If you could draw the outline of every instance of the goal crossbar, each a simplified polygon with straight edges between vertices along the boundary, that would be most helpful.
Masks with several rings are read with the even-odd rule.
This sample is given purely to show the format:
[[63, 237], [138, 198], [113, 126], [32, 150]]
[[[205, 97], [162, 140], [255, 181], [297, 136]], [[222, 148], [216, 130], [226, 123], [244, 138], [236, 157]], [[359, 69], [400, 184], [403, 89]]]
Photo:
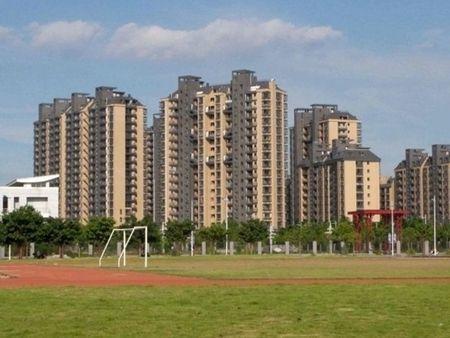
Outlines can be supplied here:
[[[133, 235], [136, 230], [144, 230], [145, 234], [145, 238], [144, 261], [145, 268], [149, 267], [148, 266], [148, 228], [145, 226], [136, 226], [132, 228], [117, 228], [112, 230], [107, 242], [105, 246], [99, 259], [99, 267], [101, 267], [103, 258], [115, 232], [123, 232], [123, 245], [122, 249], [118, 258], [118, 267], [122, 266], [121, 265], [121, 260], [123, 260], [123, 266], [126, 266], [126, 249]], [[130, 234], [127, 239], [127, 230]]]

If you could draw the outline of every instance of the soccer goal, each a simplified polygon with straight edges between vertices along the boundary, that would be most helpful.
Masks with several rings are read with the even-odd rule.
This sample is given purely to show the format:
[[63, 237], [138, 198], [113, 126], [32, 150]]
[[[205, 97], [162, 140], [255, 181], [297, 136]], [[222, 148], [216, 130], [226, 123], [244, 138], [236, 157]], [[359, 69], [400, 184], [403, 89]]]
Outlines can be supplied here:
[[125, 268], [126, 264], [126, 250], [129, 243], [135, 231], [144, 230], [145, 235], [144, 264], [146, 269], [148, 266], [148, 228], [145, 226], [136, 226], [132, 228], [117, 228], [113, 229], [99, 259], [99, 267], [103, 266], [102, 265], [102, 260], [111, 241], [115, 233], [122, 233], [123, 242], [123, 246], [118, 259], [117, 265], [120, 269], [122, 263]]

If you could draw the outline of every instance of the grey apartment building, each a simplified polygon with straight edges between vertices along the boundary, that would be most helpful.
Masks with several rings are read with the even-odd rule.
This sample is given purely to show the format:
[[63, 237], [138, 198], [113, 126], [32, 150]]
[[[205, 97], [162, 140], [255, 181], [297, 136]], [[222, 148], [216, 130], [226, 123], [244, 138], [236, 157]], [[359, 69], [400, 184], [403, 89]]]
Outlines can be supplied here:
[[449, 181], [450, 175], [450, 145], [442, 144], [432, 145], [432, 151], [431, 156], [422, 149], [406, 149], [405, 154], [405, 159], [400, 162], [395, 169], [394, 184], [394, 190], [395, 208], [408, 211], [412, 216], [416, 216], [431, 221], [433, 218], [433, 210], [434, 208], [433, 199], [436, 198], [436, 219], [440, 223], [450, 220], [450, 201], [449, 197], [450, 191]]

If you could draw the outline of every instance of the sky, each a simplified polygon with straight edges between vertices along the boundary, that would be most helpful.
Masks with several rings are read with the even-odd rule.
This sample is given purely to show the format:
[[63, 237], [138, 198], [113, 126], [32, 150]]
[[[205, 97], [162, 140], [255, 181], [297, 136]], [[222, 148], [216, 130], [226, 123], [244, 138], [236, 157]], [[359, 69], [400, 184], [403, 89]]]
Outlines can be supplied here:
[[102, 1], [84, 0], [70, 1], [0, 0], [0, 184], [5, 184], [15, 178], [33, 175], [33, 123], [37, 118], [39, 102], [52, 102], [53, 97], [69, 97], [72, 92], [94, 93], [95, 87], [103, 85], [114, 86], [133, 95], [146, 105], [150, 116], [157, 112], [159, 99], [176, 89], [178, 75], [199, 75], [208, 83], [228, 83], [233, 69], [253, 69], [260, 79], [273, 79], [288, 92], [289, 110], [288, 122], [292, 125], [294, 108], [319, 103], [337, 104], [341, 110], [349, 111], [361, 120], [363, 129], [363, 145], [371, 148], [381, 159], [382, 174], [391, 175], [397, 163], [403, 159], [405, 148], [423, 148], [430, 152], [431, 144], [450, 143], [450, 56], [450, 1], [427, 1], [402, 0], [328, 1], [230, 1], [157, 1]]

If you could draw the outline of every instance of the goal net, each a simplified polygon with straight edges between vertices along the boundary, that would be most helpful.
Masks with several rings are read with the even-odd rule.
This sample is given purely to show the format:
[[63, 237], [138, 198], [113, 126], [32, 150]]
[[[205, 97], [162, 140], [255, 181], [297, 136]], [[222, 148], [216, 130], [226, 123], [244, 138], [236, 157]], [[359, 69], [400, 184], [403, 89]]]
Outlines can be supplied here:
[[120, 268], [122, 266], [126, 267], [127, 261], [127, 248], [133, 235], [136, 231], [144, 231], [144, 265], [146, 269], [148, 266], [148, 254], [149, 250], [148, 237], [148, 228], [144, 226], [136, 226], [132, 228], [117, 228], [113, 229], [105, 246], [99, 259], [99, 267], [103, 266], [102, 265], [102, 261], [104, 257], [109, 245], [115, 234], [121, 235], [122, 239], [122, 247], [118, 256], [117, 266]]

